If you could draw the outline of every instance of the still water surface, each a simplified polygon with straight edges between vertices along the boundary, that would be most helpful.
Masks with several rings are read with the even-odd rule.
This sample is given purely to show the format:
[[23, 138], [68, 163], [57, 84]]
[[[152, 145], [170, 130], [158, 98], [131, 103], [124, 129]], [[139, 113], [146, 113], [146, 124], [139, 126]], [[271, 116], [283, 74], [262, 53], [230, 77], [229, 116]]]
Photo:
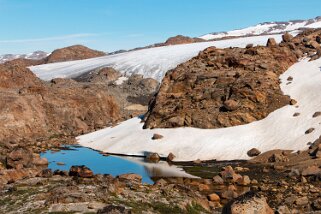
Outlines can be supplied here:
[[[114, 156], [104, 156], [98, 152], [84, 147], [78, 146], [66, 146], [65, 149], [58, 151], [48, 151], [41, 154], [41, 156], [47, 158], [49, 162], [48, 168], [55, 170], [69, 170], [72, 165], [84, 165], [88, 167], [96, 174], [110, 174], [116, 176], [121, 174], [134, 173], [141, 175], [144, 183], [154, 184], [152, 178], [161, 177], [189, 177], [193, 178], [194, 176], [190, 175], [185, 172], [180, 168], [176, 166], [171, 166], [166, 162], [153, 163], [149, 163], [145, 162], [143, 158], [122, 157]], [[56, 164], [60, 162], [65, 165]]]

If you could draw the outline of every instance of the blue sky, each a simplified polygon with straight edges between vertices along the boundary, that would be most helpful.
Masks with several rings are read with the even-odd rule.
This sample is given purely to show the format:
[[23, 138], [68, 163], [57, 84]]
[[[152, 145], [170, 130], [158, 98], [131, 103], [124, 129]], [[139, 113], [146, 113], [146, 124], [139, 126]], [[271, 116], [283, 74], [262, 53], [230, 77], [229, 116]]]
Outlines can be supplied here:
[[9, 53], [27, 53], [37, 50], [51, 51], [58, 48], [76, 44], [82, 44], [92, 48], [107, 51], [112, 51], [122, 49], [128, 49], [164, 41], [169, 37], [179, 34], [191, 36], [199, 36], [211, 32], [231, 30], [267, 21], [284, 21], [292, 19], [302, 19], [313, 18], [321, 15], [321, 0], [304, 1], [300, 0], [0, 0], [0, 54]]

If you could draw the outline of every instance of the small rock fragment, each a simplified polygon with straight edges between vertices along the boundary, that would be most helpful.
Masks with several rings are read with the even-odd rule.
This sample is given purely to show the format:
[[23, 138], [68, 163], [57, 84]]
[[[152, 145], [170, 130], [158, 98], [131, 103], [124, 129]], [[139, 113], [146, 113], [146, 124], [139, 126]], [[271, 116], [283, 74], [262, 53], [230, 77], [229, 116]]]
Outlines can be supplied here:
[[152, 140], [156, 140], [161, 139], [164, 137], [162, 135], [155, 133], [152, 138]]
[[309, 134], [313, 132], [315, 129], [313, 128], [309, 128], [305, 133], [305, 134]]
[[290, 100], [290, 105], [296, 105], [297, 103], [297, 101], [293, 99]]
[[261, 153], [258, 149], [254, 148], [253, 148], [247, 152], [247, 154], [249, 157], [253, 157], [257, 156]]
[[321, 112], [315, 112], [312, 117], [315, 118], [321, 116]]

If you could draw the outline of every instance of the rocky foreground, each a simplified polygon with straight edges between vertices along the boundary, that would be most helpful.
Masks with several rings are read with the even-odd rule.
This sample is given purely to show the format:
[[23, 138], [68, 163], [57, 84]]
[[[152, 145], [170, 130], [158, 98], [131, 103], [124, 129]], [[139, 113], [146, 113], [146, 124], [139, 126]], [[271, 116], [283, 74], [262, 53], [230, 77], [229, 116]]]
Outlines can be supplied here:
[[[55, 79], [50, 82], [41, 81], [29, 70], [24, 62], [15, 61], [0, 65], [0, 213], [180, 213], [316, 213], [321, 212], [321, 139], [310, 143], [310, 150], [295, 153], [280, 150], [263, 153], [254, 148], [247, 154], [254, 159], [247, 162], [203, 162], [199, 160], [192, 163], [174, 163], [184, 167], [187, 172], [201, 177], [200, 179], [166, 178], [155, 178], [155, 185], [142, 184], [140, 175], [131, 174], [121, 175], [115, 178], [109, 175], [94, 175], [92, 171], [84, 166], [74, 166], [68, 172], [47, 170], [48, 160], [39, 157], [39, 153], [48, 149], [59, 149], [62, 144], [73, 144], [75, 136], [109, 126], [145, 112], [148, 104], [158, 87], [157, 81], [136, 75], [127, 79], [111, 68], [97, 69], [72, 80], [62, 79]], [[209, 48], [190, 61], [179, 66], [175, 70], [168, 72], [157, 94], [149, 105], [149, 111], [146, 117], [146, 128], [191, 126], [203, 128], [214, 128], [225, 127], [248, 123], [266, 117], [270, 112], [295, 101], [282, 94], [277, 77], [301, 57], [306, 56], [316, 59], [320, 56], [321, 30], [310, 30], [294, 38], [285, 33], [281, 45], [269, 39], [267, 47], [255, 47], [224, 49]], [[321, 117], [321, 112], [316, 112], [314, 117]]]
[[321, 162], [320, 156], [321, 150], [321, 138], [310, 146], [308, 151], [297, 153], [289, 153], [289, 151], [272, 151], [258, 156], [249, 162], [205, 162], [185, 163], [181, 164], [186, 171], [202, 177], [201, 179], [179, 178], [154, 178], [155, 185], [143, 184], [141, 176], [134, 174], [126, 174], [115, 177], [108, 175], [94, 175], [90, 169], [84, 166], [72, 166], [69, 171], [53, 171], [46, 169], [47, 161], [25, 149], [16, 149], [9, 154], [6, 160], [7, 167], [15, 167], [11, 169], [1, 170], [0, 183], [0, 192], [2, 196], [0, 200], [0, 213], [7, 213], [100, 213], [236, 213], [286, 213], [321, 213]]

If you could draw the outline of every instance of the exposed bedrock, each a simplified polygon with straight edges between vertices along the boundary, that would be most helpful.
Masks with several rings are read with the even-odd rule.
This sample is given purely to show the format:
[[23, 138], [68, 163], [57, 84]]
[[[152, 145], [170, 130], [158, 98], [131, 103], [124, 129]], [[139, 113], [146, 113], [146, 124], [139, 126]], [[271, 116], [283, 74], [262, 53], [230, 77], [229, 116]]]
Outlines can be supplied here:
[[115, 100], [106, 90], [102, 90], [94, 85], [87, 87], [72, 80], [56, 79], [49, 83], [40, 80], [28, 69], [18, 63], [12, 62], [0, 65], [0, 141], [18, 141], [27, 138], [31, 138], [48, 137], [62, 134], [75, 135], [98, 129], [114, 122], [120, 117], [120, 110]]
[[317, 41], [318, 36], [321, 34], [321, 30], [309, 30], [293, 38], [287, 34], [283, 37], [284, 41], [279, 44], [275, 44], [271, 41], [268, 42], [266, 47], [261, 46], [253, 47], [250, 45], [245, 48], [234, 48], [218, 49], [214, 47], [210, 47], [203, 51], [197, 56], [187, 62], [168, 72], [161, 83], [160, 90], [150, 103], [148, 112], [145, 116], [145, 123], [144, 128], [165, 128], [182, 127], [215, 128], [228, 127], [250, 123], [264, 118], [270, 113], [290, 103], [291, 99], [283, 94], [280, 88], [279, 76], [283, 73], [300, 58], [307, 55], [313, 59], [320, 57], [320, 46]]

